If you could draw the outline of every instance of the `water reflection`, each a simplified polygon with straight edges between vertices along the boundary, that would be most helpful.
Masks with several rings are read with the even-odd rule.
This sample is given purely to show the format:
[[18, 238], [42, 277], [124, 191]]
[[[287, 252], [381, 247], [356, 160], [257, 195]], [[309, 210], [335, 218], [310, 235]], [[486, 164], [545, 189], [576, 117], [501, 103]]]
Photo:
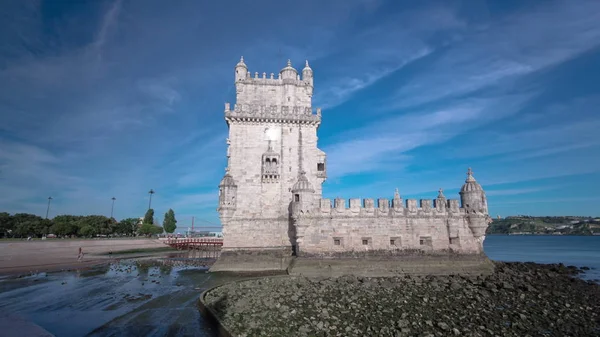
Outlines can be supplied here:
[[186, 259], [177, 258], [153, 260], [120, 260], [99, 268], [69, 272], [35, 274], [17, 279], [0, 279], [0, 310], [21, 315], [46, 329], [57, 336], [166, 336], [213, 336], [213, 330], [205, 324], [196, 307], [198, 296], [204, 289], [235, 278], [235, 276], [218, 275], [206, 273], [208, 261], [186, 261]]

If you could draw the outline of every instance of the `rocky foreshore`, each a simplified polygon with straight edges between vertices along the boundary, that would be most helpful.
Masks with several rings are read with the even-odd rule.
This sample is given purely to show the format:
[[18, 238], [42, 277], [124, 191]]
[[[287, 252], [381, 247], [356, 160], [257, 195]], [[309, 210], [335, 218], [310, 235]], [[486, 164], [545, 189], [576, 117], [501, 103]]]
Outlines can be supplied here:
[[600, 285], [573, 277], [582, 270], [562, 265], [542, 265], [531, 263], [496, 263], [495, 273], [484, 277], [440, 276], [404, 276], [384, 278], [373, 278], [346, 276], [337, 278], [315, 279], [300, 277], [281, 277], [257, 279], [226, 284], [208, 292], [204, 299], [206, 305], [214, 311], [225, 328], [234, 336], [600, 336]]

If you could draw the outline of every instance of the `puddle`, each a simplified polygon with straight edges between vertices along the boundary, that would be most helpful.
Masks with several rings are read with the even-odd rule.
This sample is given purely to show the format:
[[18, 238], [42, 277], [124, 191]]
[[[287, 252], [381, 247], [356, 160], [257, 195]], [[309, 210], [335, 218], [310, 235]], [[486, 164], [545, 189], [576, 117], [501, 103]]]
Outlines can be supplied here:
[[203, 320], [196, 306], [199, 295], [203, 290], [231, 280], [240, 279], [239, 276], [207, 273], [207, 266], [211, 261], [175, 258], [155, 260], [122, 260], [102, 267], [81, 271], [36, 274], [16, 279], [5, 278], [0, 281], [0, 311], [17, 314], [39, 325], [56, 336], [215, 336], [215, 331]]

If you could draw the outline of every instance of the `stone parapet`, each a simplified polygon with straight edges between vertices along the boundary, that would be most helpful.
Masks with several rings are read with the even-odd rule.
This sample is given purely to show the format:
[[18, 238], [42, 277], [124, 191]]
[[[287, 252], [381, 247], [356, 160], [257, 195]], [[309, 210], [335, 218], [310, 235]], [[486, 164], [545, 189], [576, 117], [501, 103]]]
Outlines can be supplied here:
[[333, 206], [331, 200], [326, 198], [319, 201], [319, 208], [316, 213], [322, 216], [349, 217], [362, 217], [366, 216], [381, 217], [415, 216], [420, 217], [449, 216], [462, 216], [466, 213], [466, 209], [460, 207], [457, 199], [447, 199], [442, 200], [438, 199], [423, 199], [419, 200], [415, 199], [409, 199], [405, 200], [405, 204], [394, 202], [390, 203], [390, 200], [383, 198], [377, 199], [377, 206], [375, 206], [375, 200], [368, 198], [364, 199], [352, 198], [347, 204], [345, 199], [338, 198], [334, 199]]

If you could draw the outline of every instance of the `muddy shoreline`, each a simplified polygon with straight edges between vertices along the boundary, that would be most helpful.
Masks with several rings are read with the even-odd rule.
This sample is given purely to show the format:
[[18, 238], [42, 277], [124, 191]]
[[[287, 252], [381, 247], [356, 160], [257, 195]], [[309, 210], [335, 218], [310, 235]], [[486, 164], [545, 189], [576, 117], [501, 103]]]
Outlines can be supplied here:
[[512, 263], [495, 262], [495, 271], [492, 275], [475, 277], [453, 276], [403, 276], [384, 278], [345, 276], [337, 278], [318, 278], [290, 277], [266, 278], [226, 284], [207, 292], [204, 301], [233, 336], [473, 336], [600, 336], [600, 284], [576, 277], [583, 270], [558, 264]]

